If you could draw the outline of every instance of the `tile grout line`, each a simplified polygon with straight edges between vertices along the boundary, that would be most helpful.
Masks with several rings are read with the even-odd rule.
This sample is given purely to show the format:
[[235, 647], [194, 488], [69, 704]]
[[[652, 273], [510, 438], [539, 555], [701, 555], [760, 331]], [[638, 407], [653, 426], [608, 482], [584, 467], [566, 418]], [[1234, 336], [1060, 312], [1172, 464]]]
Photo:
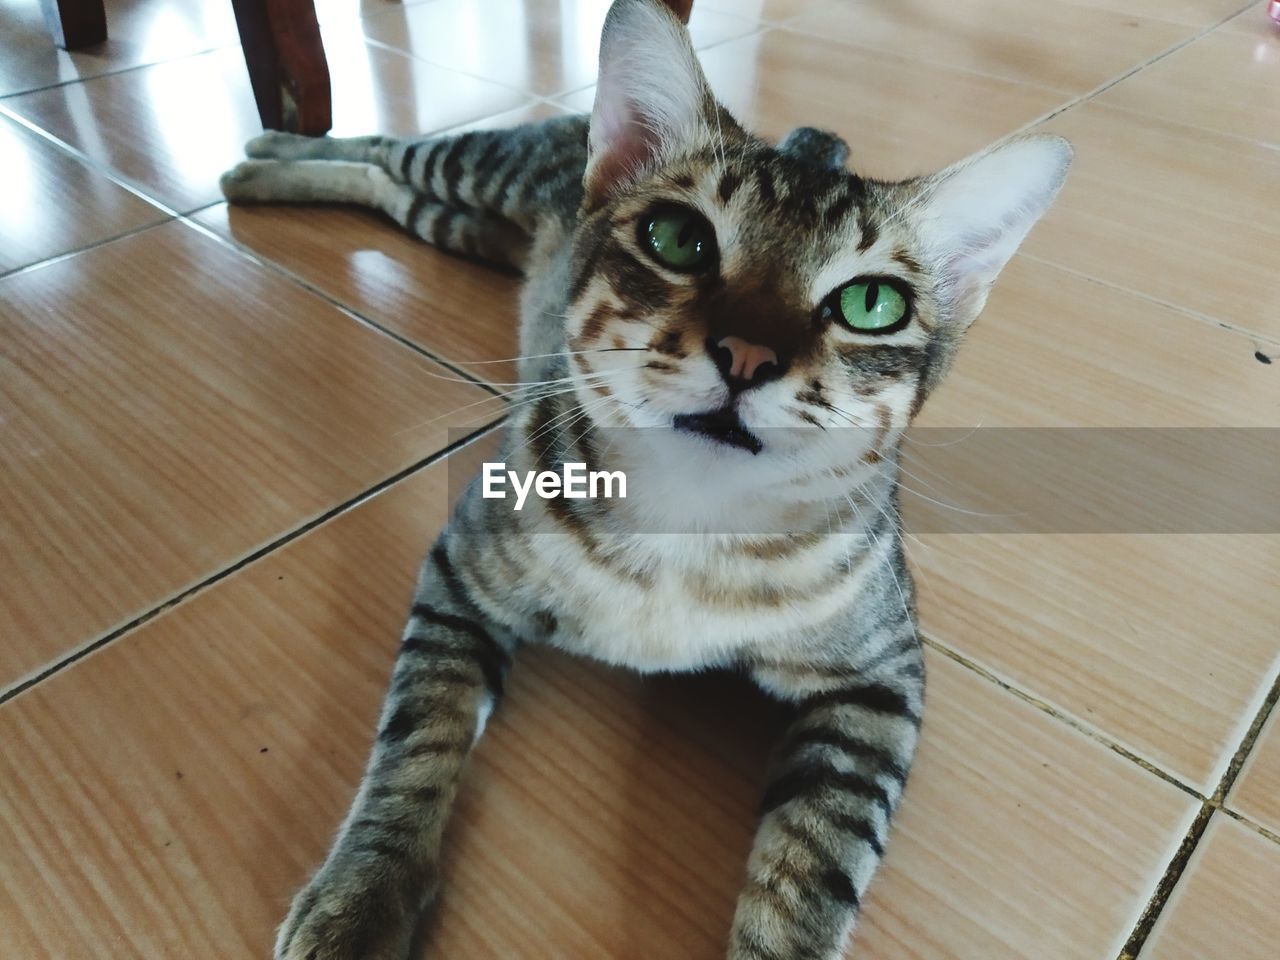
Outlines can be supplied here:
[[[797, 37], [825, 41], [841, 46], [850, 47], [862, 53], [912, 65], [920, 60], [919, 56], [843, 37], [831, 38], [797, 25], [811, 11], [806, 11], [772, 23], [771, 27], [784, 30]], [[968, 76], [1065, 97], [1082, 96], [1069, 89], [989, 72], [972, 66], [961, 66], [950, 63], [934, 63], [930, 64], [946, 71], [964, 74]]]
[[1127, 114], [1134, 117], [1140, 117], [1188, 130], [1259, 148], [1272, 153], [1280, 154], [1280, 142], [1269, 142], [1244, 134], [1211, 128], [1197, 123], [1191, 123], [1149, 112], [1143, 109], [1114, 103], [1102, 103], [1097, 105], [1105, 109]]
[[21, 265], [6, 271], [0, 271], [0, 281], [10, 279], [52, 265], [94, 249], [175, 222], [176, 216], [164, 215], [161, 219], [85, 244], [30, 263]]
[[1223, 805], [1216, 811], [1222, 814], [1250, 829], [1267, 840], [1280, 845], [1280, 835], [1247, 816]]
[[[529, 98], [538, 99], [538, 95], [529, 90], [475, 73], [437, 62], [370, 36], [364, 32], [364, 21], [362, 17], [361, 24], [361, 39], [367, 45], [385, 53], [390, 53], [405, 59], [474, 80], [494, 85], [510, 92], [517, 93]], [[470, 120], [434, 131], [414, 132], [413, 137], [435, 135], [458, 126], [465, 126]], [[509, 109], [519, 109], [520, 104]], [[386, 12], [377, 16], [385, 16]], [[509, 112], [505, 110], [498, 113]], [[489, 114], [495, 116], [500, 114]]]
[[1280, 675], [1277, 676], [1213, 793], [1207, 797], [1193, 787], [1066, 712], [1001, 678], [993, 672], [935, 639], [922, 634], [921, 639], [924, 644], [1045, 714], [1066, 725], [1198, 801], [1199, 808], [1120, 953], [1117, 960], [1137, 960], [1142, 947], [1172, 894], [1215, 813], [1220, 813], [1238, 822], [1270, 842], [1280, 844], [1280, 835], [1245, 815], [1226, 807], [1226, 799], [1264, 726], [1280, 700]]
[[78, 148], [73, 146], [37, 124], [9, 108], [0, 99], [0, 116], [6, 117], [70, 156], [91, 170], [98, 173], [135, 196], [160, 210], [171, 218], [178, 218], [182, 216], [181, 212], [147, 193], [140, 187], [122, 176], [110, 166], [97, 160]]
[[0, 95], [0, 107], [5, 101], [100, 79], [117, 76], [170, 63], [177, 63], [236, 47], [239, 48], [239, 43], [214, 46], [172, 57], [158, 59], [107, 70], [101, 73], [58, 81], [40, 86]]
[[1114, 282], [1106, 280], [1039, 256], [1020, 251], [1016, 256], [1037, 263], [1048, 266], [1089, 282], [1142, 300], [1253, 341], [1255, 345], [1264, 344], [1271, 346], [1280, 346], [1280, 339], [1242, 327], [1196, 310]]
[[81, 660], [160, 616], [169, 610], [214, 586], [237, 572], [311, 532], [318, 527], [357, 508], [388, 489], [444, 460], [452, 454], [477, 441], [501, 425], [503, 419], [498, 419], [435, 451], [343, 501], [277, 536], [226, 566], [179, 590], [157, 604], [123, 624], [114, 628], [26, 678], [0, 691], [0, 707]]
[[1213, 813], [1213, 805], [1206, 801], [1202, 804], [1186, 834], [1181, 841], [1130, 935], [1122, 948], [1117, 960], [1136, 960], [1147, 940], [1156, 921], [1162, 913], [1206, 830]]
[[[509, 109], [516, 109], [536, 103], [546, 103], [563, 108], [567, 106], [558, 100], [582, 92], [596, 85], [596, 81], [576, 87], [547, 94], [543, 94], [487, 76], [447, 65], [379, 39], [374, 38], [363, 32], [364, 18], [361, 19], [362, 38], [365, 43], [378, 49], [442, 70], [494, 85], [529, 98], [530, 102]], [[753, 29], [743, 34], [726, 38], [694, 49], [697, 55], [725, 44], [759, 35], [777, 25], [759, 19]], [[439, 130], [413, 134], [413, 136], [441, 135], [449, 131], [479, 121], [466, 121]], [[499, 116], [511, 110], [504, 110], [487, 117]], [[420, 0], [416, 7], [435, 0]], [[750, 19], [731, 14], [722, 14], [744, 20]], [[376, 16], [389, 15], [385, 13]]]
[[[176, 220], [201, 233], [245, 259], [277, 274], [283, 279], [302, 288], [337, 309], [345, 316], [467, 380], [469, 384], [479, 387], [492, 394], [494, 399], [504, 399], [506, 395], [494, 385], [487, 382], [406, 336], [364, 315], [285, 266], [234, 239], [225, 237], [187, 215], [177, 215]], [[200, 209], [216, 206], [216, 202]]]
[[1255, 4], [1255, 0], [1249, 2], [1190, 36], [1155, 54], [1147, 60], [1102, 83], [1097, 87], [1057, 107], [1035, 120], [1028, 123], [1012, 132], [1009, 136], [1015, 136], [1047, 122], [1057, 116], [1094, 99], [1111, 88], [1205, 37], [1226, 23], [1239, 16]]
[[992, 671], [934, 638], [921, 633], [921, 639], [924, 644], [1015, 697], [1113, 752], [1152, 775], [1202, 803], [1207, 802], [1205, 796], [1189, 784], [1134, 751], [1111, 739], [1101, 730], [1090, 725], [1063, 709], [1053, 705], [1011, 682], [1002, 678]]
[[[163, 219], [1, 273], [0, 281], [12, 279], [50, 266], [115, 242], [173, 223], [180, 223], [199, 232], [240, 256], [278, 275], [284, 280], [305, 290], [338, 310], [341, 314], [378, 334], [386, 337], [426, 359], [464, 378], [468, 384], [486, 390], [494, 400], [506, 399], [506, 395], [496, 386], [401, 334], [365, 316], [281, 264], [238, 242], [224, 237], [195, 220], [188, 214], [166, 214]], [[197, 213], [218, 205], [225, 201], [214, 201], [189, 212]]]
[[1163, 874], [1152, 896], [1120, 953], [1118, 960], [1137, 960], [1153, 929], [1186, 870], [1190, 860], [1201, 840], [1214, 813], [1221, 812], [1253, 828], [1264, 837], [1279, 842], [1280, 837], [1243, 816], [1227, 809], [1224, 804], [1243, 766], [1253, 749], [1264, 725], [1280, 700], [1280, 673], [1274, 678], [1269, 690], [1212, 795], [1204, 801], [1192, 825]]

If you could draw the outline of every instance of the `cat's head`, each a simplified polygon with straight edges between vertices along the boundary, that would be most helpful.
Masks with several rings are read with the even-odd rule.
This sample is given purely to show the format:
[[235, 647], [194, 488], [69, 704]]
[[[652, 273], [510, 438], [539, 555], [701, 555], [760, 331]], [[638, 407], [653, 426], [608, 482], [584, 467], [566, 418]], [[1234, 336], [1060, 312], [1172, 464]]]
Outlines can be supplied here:
[[1016, 138], [934, 175], [893, 183], [861, 179], [844, 169], [845, 149], [840, 139], [803, 129], [775, 147], [745, 132], [712, 95], [683, 26], [659, 0], [617, 0], [606, 21], [570, 293], [568, 331], [574, 374], [609, 374], [582, 381], [581, 397], [613, 396], [612, 422], [687, 432], [721, 456], [767, 457], [773, 448], [792, 455], [824, 431], [861, 438], [857, 456], [876, 457], [876, 444], [893, 444], [947, 367], [964, 332], [980, 313], [993, 280], [1058, 192], [1073, 154], [1067, 142], [1053, 135]]

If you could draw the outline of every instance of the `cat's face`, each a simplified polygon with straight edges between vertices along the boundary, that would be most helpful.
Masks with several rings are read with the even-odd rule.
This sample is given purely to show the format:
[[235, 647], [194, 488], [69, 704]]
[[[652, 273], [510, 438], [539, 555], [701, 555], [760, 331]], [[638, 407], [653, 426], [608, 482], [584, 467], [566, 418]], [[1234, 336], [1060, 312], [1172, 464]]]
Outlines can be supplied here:
[[[849, 459], [878, 459], [896, 440], [948, 363], [965, 329], [980, 311], [992, 280], [1055, 194], [1071, 156], [1058, 138], [1024, 138], [929, 178], [892, 184], [864, 180], [844, 170], [844, 143], [817, 131], [799, 130], [776, 148], [747, 134], [712, 100], [682, 27], [653, 0], [618, 0], [606, 25], [583, 216], [577, 235], [567, 321], [573, 374], [583, 376], [577, 393], [602, 421], [686, 432], [727, 456], [792, 455], [811, 445], [841, 446]], [[655, 70], [667, 78], [668, 87], [653, 90]]]
[[931, 363], [941, 363], [951, 347], [931, 273], [921, 264], [910, 229], [893, 215], [896, 191], [739, 135], [729, 149], [684, 155], [591, 213], [578, 234], [576, 297], [568, 314], [576, 374], [611, 371], [595, 393], [616, 396], [619, 415], [634, 426], [672, 426], [750, 453], [801, 445], [820, 431], [843, 431], [843, 440], [871, 445], [890, 439], [905, 425], [926, 391]]

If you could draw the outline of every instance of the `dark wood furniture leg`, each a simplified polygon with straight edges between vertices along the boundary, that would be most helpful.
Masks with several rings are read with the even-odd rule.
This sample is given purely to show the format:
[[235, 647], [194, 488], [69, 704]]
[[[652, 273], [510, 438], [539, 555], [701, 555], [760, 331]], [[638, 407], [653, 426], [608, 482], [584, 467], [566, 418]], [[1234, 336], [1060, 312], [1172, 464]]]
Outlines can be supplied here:
[[331, 128], [331, 98], [330, 77], [313, 0], [232, 0], [250, 79], [263, 127], [315, 136], [323, 135]]
[[694, 0], [664, 0], [665, 3], [678, 15], [682, 22], [687, 24], [689, 20]]
[[102, 43], [107, 39], [107, 30], [104, 0], [41, 0], [42, 11], [55, 43], [60, 48], [70, 51]]

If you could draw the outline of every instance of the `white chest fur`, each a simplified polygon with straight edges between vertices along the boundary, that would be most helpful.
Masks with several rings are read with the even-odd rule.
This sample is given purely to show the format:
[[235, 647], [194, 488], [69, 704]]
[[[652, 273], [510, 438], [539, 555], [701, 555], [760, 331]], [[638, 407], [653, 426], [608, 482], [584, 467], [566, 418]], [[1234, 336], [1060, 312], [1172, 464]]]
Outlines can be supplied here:
[[555, 616], [558, 624], [550, 642], [574, 652], [644, 671], [687, 670], [727, 665], [745, 655], [786, 656], [819, 642], [832, 619], [855, 603], [867, 574], [881, 558], [882, 549], [853, 535], [828, 537], [780, 559], [745, 553], [727, 538], [707, 535], [644, 535], [611, 545], [606, 559], [588, 557], [581, 543], [572, 535], [541, 535], [530, 538], [536, 572], [527, 586]]

